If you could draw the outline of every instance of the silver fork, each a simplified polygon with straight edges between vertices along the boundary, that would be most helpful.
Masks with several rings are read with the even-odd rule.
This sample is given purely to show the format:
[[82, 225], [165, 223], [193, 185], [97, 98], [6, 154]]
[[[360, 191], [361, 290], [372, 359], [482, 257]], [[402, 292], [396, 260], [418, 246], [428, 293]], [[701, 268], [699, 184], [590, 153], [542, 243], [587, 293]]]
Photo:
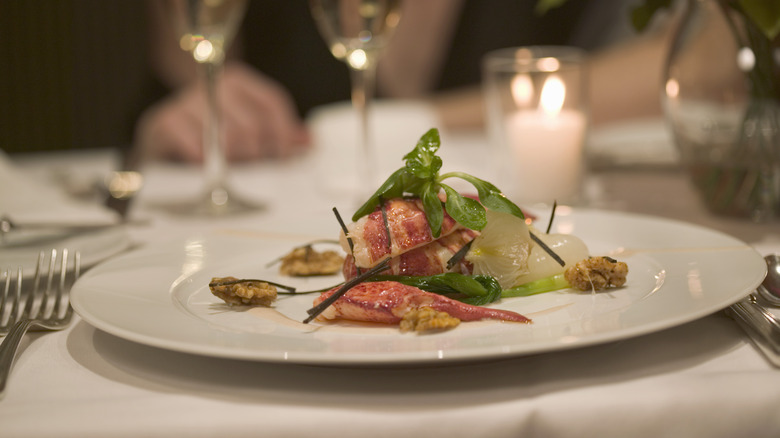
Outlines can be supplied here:
[[20, 341], [29, 328], [39, 328], [45, 330], [61, 330], [68, 326], [72, 318], [73, 311], [69, 301], [69, 292], [71, 284], [80, 275], [80, 252], [73, 254], [73, 268], [69, 269], [69, 254], [67, 249], [63, 249], [58, 262], [58, 250], [52, 250], [47, 265], [44, 251], [39, 254], [31, 289], [22, 294], [22, 269], [18, 268], [15, 275], [7, 270], [2, 275], [2, 297], [0, 297], [0, 334], [8, 333], [0, 346], [0, 397], [4, 392]]

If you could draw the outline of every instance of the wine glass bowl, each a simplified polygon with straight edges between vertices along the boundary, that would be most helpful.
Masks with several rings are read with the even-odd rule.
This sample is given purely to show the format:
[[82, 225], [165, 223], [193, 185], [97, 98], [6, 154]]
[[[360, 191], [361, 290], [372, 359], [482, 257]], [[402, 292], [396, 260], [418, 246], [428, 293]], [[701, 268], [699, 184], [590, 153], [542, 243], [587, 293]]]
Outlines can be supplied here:
[[169, 5], [174, 23], [180, 37], [179, 44], [182, 49], [191, 54], [197, 63], [211, 63], [220, 65], [224, 62], [226, 49], [232, 43], [246, 7], [246, 0], [213, 0], [209, 1], [201, 0], [170, 1]]
[[399, 0], [311, 0], [310, 4], [315, 21], [332, 54], [336, 59], [346, 62], [350, 68], [357, 70], [368, 70], [375, 67], [378, 56], [400, 20]]

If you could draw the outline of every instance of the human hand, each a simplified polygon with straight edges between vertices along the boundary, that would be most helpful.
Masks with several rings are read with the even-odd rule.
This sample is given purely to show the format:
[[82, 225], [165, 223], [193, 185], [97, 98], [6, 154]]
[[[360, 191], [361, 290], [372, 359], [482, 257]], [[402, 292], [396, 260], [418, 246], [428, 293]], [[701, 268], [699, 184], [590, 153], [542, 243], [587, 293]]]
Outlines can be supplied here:
[[[228, 63], [220, 76], [217, 87], [218, 102], [221, 114], [222, 136], [226, 157], [229, 161], [236, 161], [287, 157], [305, 150], [310, 142], [309, 134], [296, 112], [292, 100], [281, 85], [240, 63]], [[203, 161], [203, 129], [206, 112], [205, 88], [198, 82], [189, 85], [145, 111], [136, 126], [135, 149], [142, 159], [161, 159], [196, 162]]]

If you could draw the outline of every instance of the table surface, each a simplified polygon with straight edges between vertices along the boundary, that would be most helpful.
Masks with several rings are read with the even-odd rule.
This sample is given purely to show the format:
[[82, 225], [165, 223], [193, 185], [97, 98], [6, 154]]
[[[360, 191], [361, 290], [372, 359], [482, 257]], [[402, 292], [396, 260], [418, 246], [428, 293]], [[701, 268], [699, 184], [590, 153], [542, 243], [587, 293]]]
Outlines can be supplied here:
[[[780, 370], [770, 367], [732, 320], [720, 312], [680, 326], [617, 342], [558, 352], [442, 366], [393, 367], [326, 367], [233, 360], [185, 354], [134, 343], [96, 329], [79, 318], [63, 333], [31, 333], [23, 341], [6, 396], [0, 402], [0, 436], [17, 437], [76, 436], [265, 436], [447, 436], [451, 437], [678, 436], [693, 437], [780, 436]], [[341, 205], [348, 209], [355, 198], [347, 197], [337, 184], [321, 183], [334, 163], [320, 151], [290, 162], [246, 165], [233, 169], [231, 176], [244, 193], [266, 202], [268, 209], [255, 215], [214, 221], [180, 218], [158, 212], [158, 206], [167, 198], [197, 193], [198, 171], [188, 168], [161, 166], [147, 168], [147, 186], [132, 213], [128, 231], [137, 247], [217, 226], [250, 226], [273, 232], [300, 226], [312, 210]], [[732, 234], [764, 253], [780, 251], [780, 223], [759, 224], [712, 216], [703, 206], [677, 166], [620, 166], [589, 172], [584, 203], [593, 208], [641, 213], [686, 221]], [[14, 157], [15, 165], [31, 174], [56, 181], [66, 189], [109, 170], [116, 162], [111, 150], [79, 153]], [[469, 150], [480, 136], [452, 137], [453, 149], [461, 148], [461, 165], [472, 166]], [[290, 194], [307, 202], [291, 202]]]

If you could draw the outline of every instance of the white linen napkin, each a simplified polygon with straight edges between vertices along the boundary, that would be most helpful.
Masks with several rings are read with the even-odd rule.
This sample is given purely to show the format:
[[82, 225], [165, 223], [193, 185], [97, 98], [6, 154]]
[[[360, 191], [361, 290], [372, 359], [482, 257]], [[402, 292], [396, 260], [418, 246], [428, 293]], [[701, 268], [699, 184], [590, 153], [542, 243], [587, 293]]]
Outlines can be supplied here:
[[662, 118], [652, 118], [650, 119], [637, 119], [596, 127], [590, 132], [585, 150], [590, 167], [597, 169], [601, 168], [635, 166], [646, 167], [664, 167], [675, 166], [679, 164], [679, 153], [676, 148], [670, 131]]
[[95, 224], [99, 225], [116, 223], [120, 220], [116, 213], [98, 204], [84, 202], [70, 198], [66, 194], [50, 183], [34, 179], [29, 175], [15, 167], [7, 155], [0, 151], [0, 217], [7, 217], [16, 224], [23, 225], [49, 224], [78, 225]]
[[6, 217], [16, 225], [21, 226], [19, 230], [0, 235], [0, 269], [22, 269], [25, 276], [34, 273], [39, 252], [44, 251], [67, 249], [81, 254], [81, 267], [86, 268], [127, 248], [132, 243], [123, 225], [79, 232], [62, 228], [35, 227], [35, 225], [52, 224], [65, 226], [106, 225], [120, 224], [120, 218], [118, 214], [102, 205], [74, 199], [47, 178], [36, 177], [16, 166], [10, 158], [0, 150], [0, 217]]

